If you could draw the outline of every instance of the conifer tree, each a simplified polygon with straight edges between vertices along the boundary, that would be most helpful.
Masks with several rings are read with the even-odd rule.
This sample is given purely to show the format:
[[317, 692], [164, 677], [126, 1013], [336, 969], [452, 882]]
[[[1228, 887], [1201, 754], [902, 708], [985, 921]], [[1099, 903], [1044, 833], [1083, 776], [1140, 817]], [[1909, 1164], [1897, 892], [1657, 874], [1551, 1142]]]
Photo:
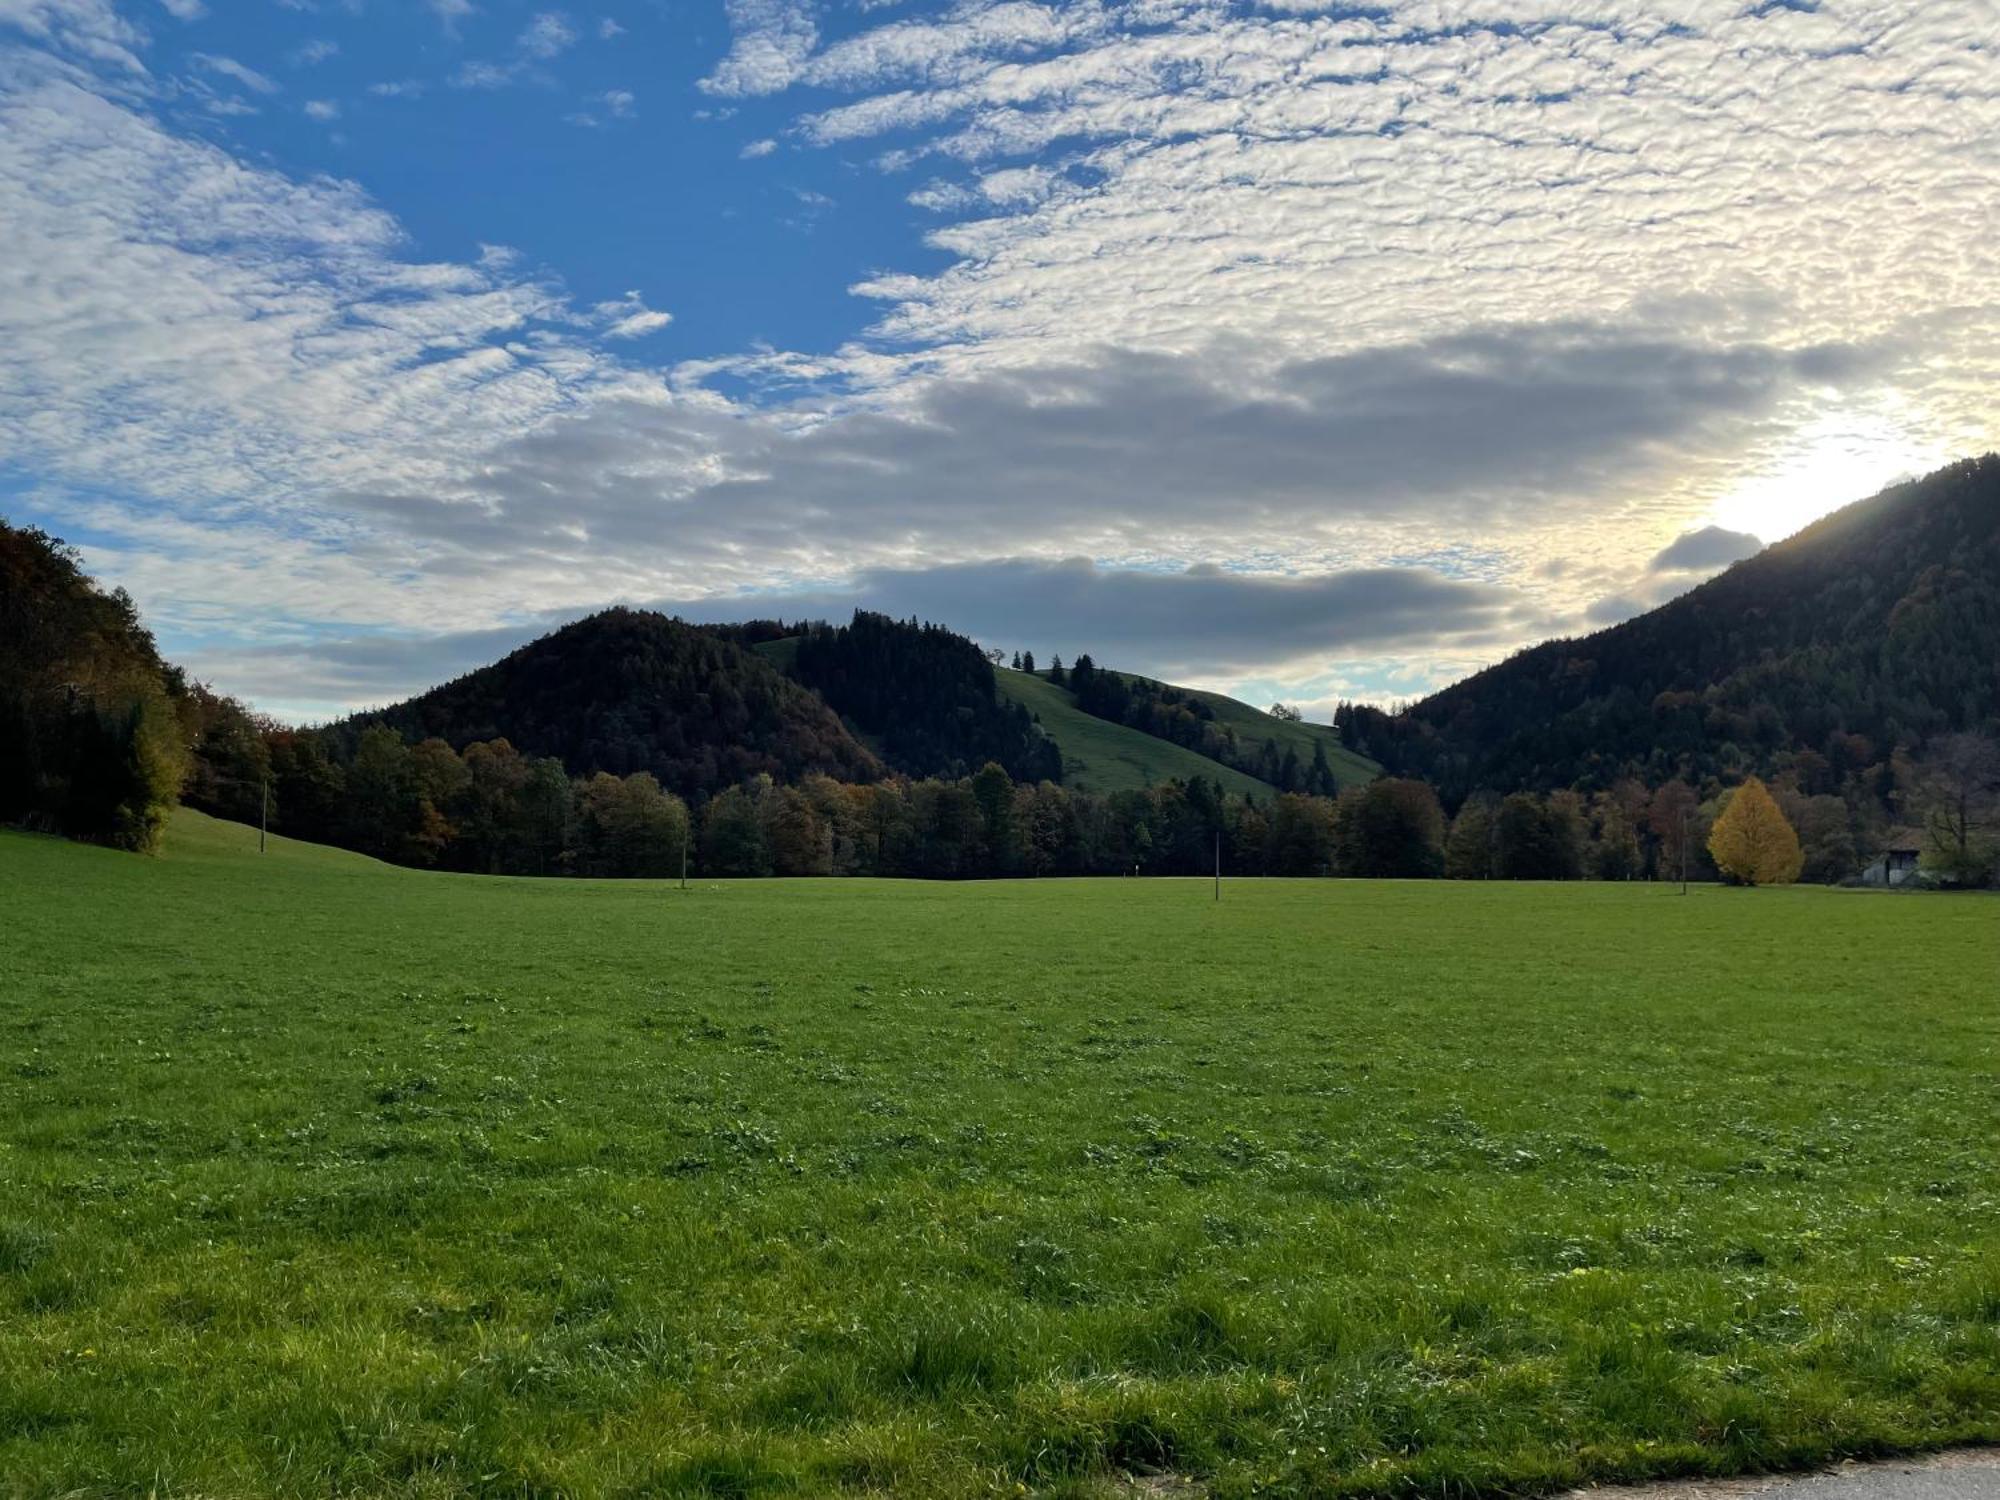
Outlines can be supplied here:
[[1314, 746], [1314, 759], [1309, 775], [1308, 790], [1315, 795], [1326, 796], [1337, 796], [1339, 789], [1327, 758], [1324, 741], [1316, 739]]

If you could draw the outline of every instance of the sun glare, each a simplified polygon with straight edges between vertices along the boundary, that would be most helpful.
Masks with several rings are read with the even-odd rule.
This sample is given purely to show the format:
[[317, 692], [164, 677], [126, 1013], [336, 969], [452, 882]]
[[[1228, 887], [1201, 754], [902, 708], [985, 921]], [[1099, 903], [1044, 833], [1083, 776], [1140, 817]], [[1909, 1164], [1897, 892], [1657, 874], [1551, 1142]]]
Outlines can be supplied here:
[[1750, 532], [1769, 544], [1788, 537], [1820, 517], [1903, 479], [1920, 475], [1948, 461], [1947, 450], [1918, 440], [1890, 416], [1826, 418], [1806, 429], [1777, 460], [1746, 480], [1713, 508], [1712, 523], [1731, 530]]

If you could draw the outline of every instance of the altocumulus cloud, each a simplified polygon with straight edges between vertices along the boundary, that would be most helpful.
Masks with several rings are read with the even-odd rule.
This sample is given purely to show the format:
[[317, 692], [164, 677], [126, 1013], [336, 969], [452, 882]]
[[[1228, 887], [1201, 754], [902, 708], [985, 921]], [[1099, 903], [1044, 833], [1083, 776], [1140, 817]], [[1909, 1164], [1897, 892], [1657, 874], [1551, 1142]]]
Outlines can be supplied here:
[[[1989, 234], [2000, 102], [1990, 85], [1990, 0], [1945, 0], [1892, 12], [1855, 0], [1802, 8], [1691, 0], [1670, 21], [1643, 0], [1366, 6], [1111, 0], [1079, 7], [971, 0], [826, 39], [806, 0], [729, 0], [733, 40], [704, 85], [715, 96], [808, 94], [774, 141], [870, 152], [887, 173], [920, 166], [938, 270], [872, 275], [856, 289], [880, 307], [871, 333], [833, 351], [753, 351], [657, 370], [637, 340], [667, 318], [636, 295], [582, 309], [531, 268], [417, 261], [397, 224], [351, 182], [291, 179], [185, 133], [154, 112], [181, 82], [146, 72], [147, 33], [104, 0], [0, 0], [0, 135], [0, 421], [7, 463], [36, 477], [41, 512], [90, 536], [92, 561], [135, 590], [202, 671], [249, 659], [271, 638], [365, 640], [277, 699], [346, 702], [421, 685], [434, 673], [393, 665], [420, 635], [489, 647], [516, 631], [610, 600], [874, 602], [1027, 644], [1037, 617], [1074, 627], [1075, 645], [1164, 670], [1252, 671], [1331, 652], [1499, 651], [1555, 614], [1614, 613], [1726, 561], [1734, 542], [1699, 530], [1733, 488], [1832, 412], [1886, 411], [1915, 444], [1990, 442], [2000, 240]], [[509, 83], [572, 45], [576, 23], [550, 10], [477, 80]], [[276, 80], [211, 62], [188, 75], [259, 91]], [[473, 12], [465, 0], [430, 0], [446, 27]]]

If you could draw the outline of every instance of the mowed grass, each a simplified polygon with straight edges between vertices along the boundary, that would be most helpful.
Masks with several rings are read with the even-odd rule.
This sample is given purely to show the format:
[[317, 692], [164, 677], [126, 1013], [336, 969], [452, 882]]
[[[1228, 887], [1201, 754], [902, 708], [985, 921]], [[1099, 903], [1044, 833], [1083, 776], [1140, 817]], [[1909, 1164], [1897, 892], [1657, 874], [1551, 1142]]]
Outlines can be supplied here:
[[[1279, 719], [1243, 701], [1219, 693], [1185, 688], [1181, 689], [1208, 706], [1216, 724], [1234, 729], [1242, 746], [1254, 753], [1267, 739], [1276, 741], [1281, 754], [1288, 748], [1296, 752], [1303, 767], [1311, 768], [1316, 748], [1322, 748], [1340, 786], [1366, 783], [1382, 773], [1379, 764], [1346, 748], [1332, 725]], [[1120, 674], [1132, 679], [1135, 674]]]
[[1202, 882], [598, 884], [419, 875], [296, 845], [182, 813], [156, 860], [10, 834], [0, 849], [0, 1495], [766, 1496], [1132, 1493], [1127, 1475], [1182, 1475], [1217, 1496], [1526, 1493], [1589, 1477], [1743, 1469], [2000, 1435], [2000, 903], [1978, 898], [1645, 887], [1239, 882], [1216, 905]]
[[1201, 778], [1218, 783], [1225, 792], [1267, 800], [1274, 790], [1261, 780], [1167, 740], [1090, 715], [1077, 706], [1071, 693], [1038, 675], [996, 667], [996, 687], [1002, 697], [1026, 706], [1062, 751], [1064, 785], [1100, 795]]

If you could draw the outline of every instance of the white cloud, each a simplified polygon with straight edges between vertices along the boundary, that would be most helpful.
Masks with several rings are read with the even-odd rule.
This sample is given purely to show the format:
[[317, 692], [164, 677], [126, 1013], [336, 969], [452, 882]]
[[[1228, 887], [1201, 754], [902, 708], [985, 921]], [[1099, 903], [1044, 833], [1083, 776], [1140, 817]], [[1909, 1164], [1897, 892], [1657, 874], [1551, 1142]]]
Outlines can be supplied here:
[[704, 90], [726, 96], [757, 95], [778, 93], [799, 79], [819, 37], [811, 0], [726, 0], [734, 37], [731, 50], [702, 83]]
[[117, 69], [124, 74], [143, 74], [147, 71], [137, 55], [148, 40], [143, 29], [120, 16], [108, 0], [0, 0], [0, 27], [7, 27], [35, 42]]
[[764, 138], [747, 143], [739, 153], [739, 157], [746, 160], [762, 158], [771, 155], [776, 149], [777, 144], [774, 139]]
[[618, 300], [597, 303], [592, 312], [605, 337], [623, 339], [639, 337], [662, 329], [672, 321], [670, 314], [646, 308], [638, 292], [634, 289]]
[[[515, 39], [515, 56], [505, 62], [473, 59], [462, 63], [449, 80], [452, 88], [490, 91], [506, 88], [523, 81], [550, 83], [550, 74], [539, 65], [554, 59], [576, 42], [576, 34], [567, 17], [561, 12], [539, 12]], [[586, 114], [568, 116], [571, 123], [595, 125], [597, 121]]]
[[597, 34], [600, 40], [610, 40], [626, 32], [626, 28], [613, 18], [605, 17], [600, 19], [597, 29]]
[[[1978, 87], [1982, 4], [1956, 0], [1894, 18], [1858, 1], [1755, 15], [1732, 0], [1700, 0], [1667, 24], [1634, 0], [1522, 12], [1483, 2], [1443, 15], [1425, 3], [1280, 16], [1177, 0], [1045, 10], [1010, 3], [958, 6], [940, 20], [895, 22], [794, 61], [792, 80], [858, 95], [799, 121], [805, 138], [831, 144], [893, 137], [892, 164], [936, 156], [992, 164], [991, 185], [1089, 186], [1044, 198], [938, 185], [920, 190], [919, 206], [983, 215], [933, 237], [955, 262], [936, 276], [876, 276], [861, 288], [889, 304], [879, 332], [988, 359], [1043, 358], [1051, 339], [1173, 345], [1201, 329], [1339, 347], [1509, 318], [1523, 305], [1610, 317], [1653, 288], [1767, 304], [1766, 321], [1803, 341], [1848, 334], [1860, 297], [1873, 332], [1933, 305], [1990, 306], [1995, 253], [1958, 227], [1995, 182], [1996, 95]], [[1824, 264], [1818, 246], [1867, 244], [1880, 252], [1868, 271]]]
[[518, 37], [516, 45], [527, 56], [541, 60], [552, 59], [573, 45], [576, 40], [576, 32], [566, 16], [559, 12], [544, 12], [536, 15]]
[[162, 6], [175, 18], [183, 22], [195, 22], [207, 16], [207, 7], [202, 0], [161, 0]]
[[[597, 96], [597, 101], [611, 120], [630, 120], [637, 116], [635, 97], [630, 90], [614, 89]], [[585, 110], [572, 112], [564, 116], [566, 123], [582, 128], [599, 129], [605, 122], [596, 113]]]
[[455, 35], [461, 22], [477, 12], [469, 0], [425, 0], [426, 5], [438, 18], [448, 35]]
[[[1197, 589], [1124, 580], [1205, 563], [1267, 580], [1201, 595], [1287, 604], [1314, 592], [1275, 579], [1441, 578], [1454, 605], [1498, 601], [1471, 626], [1340, 645], [1320, 616], [1318, 658], [1175, 658], [1313, 698], [1357, 677], [1418, 687], [1526, 639], [1677, 590], [1735, 542], [1676, 540], [1707, 523], [1746, 532], [1859, 496], [1894, 464], [2000, 444], [1991, 393], [2000, 370], [2000, 238], [1986, 232], [2000, 179], [2000, 95], [1991, 87], [1983, 0], [1898, 9], [1858, 0], [1755, 13], [1733, 0], [1688, 0], [1669, 23], [1638, 0], [1387, 0], [1377, 9], [1183, 0], [969, 1], [822, 44], [812, 5], [734, 0], [731, 46], [703, 86], [726, 98], [803, 90], [782, 138], [918, 167], [908, 201], [931, 214], [942, 269], [870, 275], [877, 327], [836, 349], [728, 351], [660, 373], [636, 362], [668, 317], [631, 296], [579, 308], [505, 254], [462, 265], [414, 261], [395, 224], [353, 184], [293, 181], [173, 132], [141, 104], [143, 32], [89, 0], [0, 0], [0, 19], [61, 62], [0, 75], [0, 461], [46, 477], [37, 504], [102, 539], [91, 559], [187, 639], [346, 627], [420, 634], [608, 603], [875, 587], [960, 604], [1005, 638], [1008, 582], [1049, 610], [1060, 587], [1146, 613]], [[518, 58], [466, 65], [461, 86], [498, 87], [533, 75], [527, 39]], [[831, 202], [800, 188], [783, 211], [801, 229]], [[598, 124], [634, 106], [612, 89], [573, 119]]]
[[980, 205], [981, 195], [961, 185], [938, 179], [933, 180], [908, 194], [907, 199], [912, 205], [938, 213], [956, 212]]
[[293, 50], [288, 57], [293, 66], [315, 66], [338, 55], [340, 50], [338, 43], [329, 39], [314, 39]]
[[[155, 609], [171, 618], [199, 615], [218, 599], [190, 574], [169, 585], [153, 573], [186, 566], [201, 554], [263, 560], [264, 581], [237, 597], [270, 605], [316, 578], [329, 582], [323, 603], [294, 592], [284, 610], [369, 611], [367, 578], [387, 557], [334, 497], [344, 491], [456, 485], [467, 461], [597, 390], [663, 395], [659, 384], [618, 368], [563, 331], [572, 320], [559, 295], [498, 265], [475, 267], [403, 259], [399, 227], [351, 185], [329, 180], [300, 183], [235, 161], [213, 146], [172, 136], [147, 116], [64, 82], [0, 93], [0, 276], [0, 340], [10, 351], [0, 382], [4, 459], [48, 475], [52, 491], [72, 482], [132, 498], [106, 512], [101, 529], [161, 549], [138, 566], [163, 587]], [[338, 537], [341, 556], [320, 556]]]
[[281, 86], [273, 79], [229, 57], [195, 52], [190, 58], [193, 63], [210, 73], [230, 79], [258, 93], [268, 95], [278, 92]]
[[511, 64], [502, 65], [479, 60], [465, 62], [452, 76], [450, 82], [454, 88], [473, 90], [495, 90], [511, 85], [518, 75], [518, 68]]
[[330, 99], [310, 100], [303, 107], [303, 111], [309, 118], [322, 122], [329, 122], [338, 118], [341, 112], [338, 102]]

